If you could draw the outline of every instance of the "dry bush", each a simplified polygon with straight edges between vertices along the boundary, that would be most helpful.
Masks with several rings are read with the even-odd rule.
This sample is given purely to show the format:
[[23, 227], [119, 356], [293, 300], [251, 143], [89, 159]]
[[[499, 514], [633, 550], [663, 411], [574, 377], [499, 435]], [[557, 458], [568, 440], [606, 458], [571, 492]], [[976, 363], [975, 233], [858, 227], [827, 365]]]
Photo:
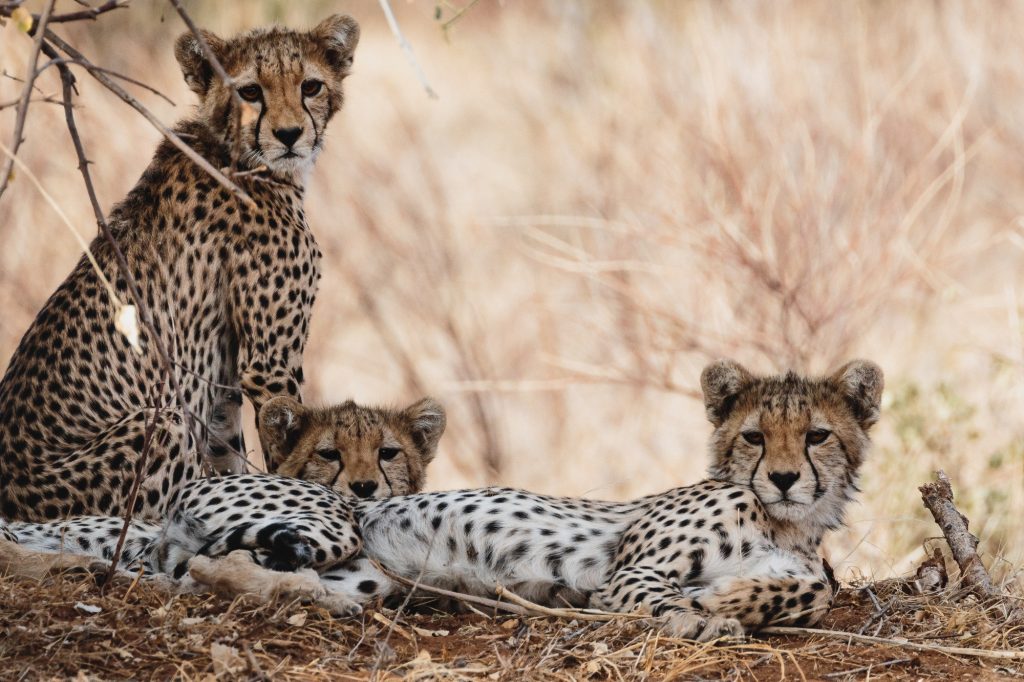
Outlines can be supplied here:
[[[450, 429], [430, 482], [435, 489], [497, 481], [546, 492], [623, 498], [697, 480], [704, 469], [707, 427], [696, 394], [699, 369], [709, 358], [731, 355], [759, 370], [825, 371], [853, 354], [870, 357], [885, 367], [890, 387], [875, 454], [866, 467], [863, 497], [831, 551], [842, 576], [853, 566], [874, 576], [908, 569], [921, 555], [922, 541], [934, 531], [915, 488], [939, 465], [950, 473], [991, 557], [1002, 557], [1008, 578], [1022, 562], [1024, 489], [1021, 305], [1023, 177], [1020, 167], [1024, 7], [995, 1], [978, 6], [911, 1], [878, 3], [764, 2], [478, 4], [444, 37], [427, 4], [395, 6], [440, 99], [427, 99], [371, 1], [345, 5], [365, 26], [347, 102], [310, 184], [308, 213], [326, 257], [306, 364], [309, 398], [400, 402], [429, 391], [450, 405]], [[0, 355], [9, 355], [32, 316], [78, 256], [38, 197], [24, 185], [0, 202]], [[155, 2], [71, 31], [86, 54], [161, 87], [179, 106], [144, 98], [167, 121], [186, 115], [191, 98], [178, 75], [169, 44], [182, 28], [166, 6]], [[157, 136], [118, 102], [84, 81], [80, 119], [105, 205], [122, 197], [148, 160]], [[93, 223], [54, 105], [35, 104], [23, 156], [87, 231]], [[202, 24], [226, 33], [275, 20], [302, 26], [337, 8], [332, 3], [188, 4]], [[22, 71], [26, 40], [8, 27], [0, 35], [0, 63], [8, 74]], [[18, 84], [0, 78], [0, 102], [11, 98]], [[0, 112], [0, 130], [10, 130], [10, 112]]]

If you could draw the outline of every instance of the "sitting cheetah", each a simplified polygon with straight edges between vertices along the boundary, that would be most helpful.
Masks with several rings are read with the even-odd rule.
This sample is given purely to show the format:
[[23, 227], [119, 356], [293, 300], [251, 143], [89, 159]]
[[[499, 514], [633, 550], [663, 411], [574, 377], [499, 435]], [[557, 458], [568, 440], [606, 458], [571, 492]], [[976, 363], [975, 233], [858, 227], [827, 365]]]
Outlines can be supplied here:
[[[258, 30], [225, 41], [208, 32], [204, 38], [234, 80], [247, 109], [239, 135], [233, 134], [234, 102], [230, 90], [213, 73], [192, 33], [179, 37], [175, 51], [187, 84], [201, 99], [196, 114], [175, 129], [196, 151], [219, 167], [228, 167], [237, 141], [242, 153], [241, 169], [255, 172], [234, 177], [255, 203], [251, 206], [235, 199], [171, 144], [163, 142], [135, 187], [110, 213], [109, 222], [171, 359], [184, 404], [180, 405], [153, 342], [143, 330], [140, 354], [114, 328], [115, 309], [99, 278], [85, 257], [52, 295], [23, 338], [0, 384], [0, 515], [8, 519], [41, 520], [88, 514], [122, 515], [148, 424], [157, 420], [154, 445], [134, 512], [142, 519], [162, 518], [182, 486], [199, 477], [205, 456], [221, 470], [239, 470], [240, 461], [229, 454], [242, 449], [237, 428], [243, 392], [258, 409], [275, 395], [300, 396], [302, 357], [319, 276], [320, 253], [302, 212], [304, 178], [322, 147], [326, 125], [343, 101], [342, 82], [349, 72], [360, 29], [351, 17], [334, 15], [306, 33], [278, 28]], [[122, 300], [130, 300], [126, 280], [108, 243], [98, 238], [89, 248]], [[269, 467], [273, 471], [281, 463], [271, 456]]]
[[[423, 487], [426, 468], [433, 459], [447, 421], [443, 406], [427, 397], [402, 410], [363, 406], [350, 401], [334, 407], [312, 408], [283, 396], [268, 401], [260, 412], [258, 422], [261, 440], [269, 444], [285, 468], [301, 474], [306, 481], [271, 475], [225, 475], [186, 483], [167, 524], [132, 520], [119, 564], [124, 569], [144, 568], [147, 574], [167, 573], [177, 578], [184, 576], [189, 558], [197, 554], [220, 556], [236, 549], [255, 550], [263, 566], [286, 571], [307, 566], [325, 570], [350, 559], [360, 546], [348, 497], [378, 498], [419, 492]], [[114, 516], [84, 516], [61, 522], [0, 522], [0, 538], [40, 552], [64, 552], [111, 561], [124, 520]]]

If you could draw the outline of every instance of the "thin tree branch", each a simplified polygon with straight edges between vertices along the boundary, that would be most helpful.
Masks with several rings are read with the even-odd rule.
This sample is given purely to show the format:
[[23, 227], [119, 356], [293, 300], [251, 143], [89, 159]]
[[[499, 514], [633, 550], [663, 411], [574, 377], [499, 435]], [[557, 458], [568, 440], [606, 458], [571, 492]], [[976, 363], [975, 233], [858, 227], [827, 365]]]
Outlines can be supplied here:
[[[83, 63], [81, 60], [56, 56], [37, 69], [36, 76], [37, 77], [50, 67], [58, 66], [60, 64], [72, 64], [80, 66], [84, 68], [92, 68], [106, 74], [142, 88], [163, 99], [174, 107], [176, 103], [163, 93], [157, 89], [143, 82], [108, 68], [102, 67], [92, 64]], [[58, 54], [54, 52], [51, 54]]]
[[241, 156], [241, 116], [245, 104], [238, 93], [234, 80], [226, 71], [210, 47], [201, 31], [184, 9], [178, 0], [169, 0], [197, 41], [205, 57], [224, 85], [229, 89], [235, 108], [232, 123], [233, 146], [232, 155], [232, 169], [237, 169], [239, 160]]
[[[165, 346], [153, 323], [153, 318], [125, 256], [110, 229], [99, 203], [88, 167], [89, 163], [75, 121], [72, 99], [74, 92], [75, 78], [66, 64], [57, 64], [61, 79], [66, 125], [76, 153], [78, 164], [100, 233], [111, 248], [119, 269], [123, 275], [128, 292], [161, 362], [162, 367], [181, 407], [187, 431], [194, 434], [194, 423], [174, 368], [176, 363]], [[49, 44], [45, 44], [44, 49], [48, 55], [56, 53]]]
[[37, 76], [37, 68], [39, 56], [42, 49], [46, 27], [55, 4], [56, 0], [50, 0], [45, 6], [42, 14], [37, 21], [33, 20], [34, 40], [33, 47], [29, 60], [29, 64], [19, 104], [17, 110], [10, 156], [0, 169], [0, 199], [9, 185], [15, 161], [15, 157], [23, 140], [23, 131], [31, 99], [33, 87]]
[[106, 574], [100, 587], [102, 593], [111, 582], [121, 557], [128, 530], [131, 523], [142, 482], [146, 476], [146, 468], [152, 447], [152, 442], [160, 416], [161, 405], [157, 403], [155, 407], [152, 420], [146, 425], [142, 451], [136, 463], [133, 479], [124, 513], [124, 521]]
[[254, 207], [255, 203], [251, 197], [181, 139], [178, 135], [168, 128], [153, 114], [137, 100], [98, 68], [81, 53], [51, 31], [46, 30], [46, 39], [68, 55], [79, 61], [82, 66], [101, 84], [138, 112], [168, 140], [208, 174], [248, 206]]
[[430, 98], [437, 99], [438, 95], [433, 89], [428, 80], [416, 57], [411, 44], [407, 41], [402, 32], [394, 15], [388, 0], [378, 0], [389, 26], [414, 71], [416, 76]]
[[110, 11], [123, 8], [127, 8], [129, 0], [107, 0], [109, 1], [95, 7], [84, 10], [73, 12], [54, 15], [51, 19], [49, 23], [63, 23], [81, 21], [85, 20], [94, 21], [100, 15]]

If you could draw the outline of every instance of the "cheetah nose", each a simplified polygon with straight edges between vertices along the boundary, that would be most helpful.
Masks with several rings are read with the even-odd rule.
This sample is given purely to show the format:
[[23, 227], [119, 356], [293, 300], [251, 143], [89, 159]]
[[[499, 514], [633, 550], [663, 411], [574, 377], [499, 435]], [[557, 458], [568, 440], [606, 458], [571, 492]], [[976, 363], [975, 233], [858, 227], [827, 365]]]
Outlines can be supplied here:
[[378, 483], [374, 481], [357, 481], [349, 484], [353, 492], [360, 498], [368, 498], [375, 492], [378, 487]]
[[297, 127], [291, 127], [289, 128], [275, 129], [273, 132], [274, 136], [289, 148], [295, 143], [303, 132], [303, 128]]
[[800, 472], [773, 472], [768, 474], [768, 478], [773, 482], [780, 491], [784, 493], [788, 491], [792, 486], [800, 477]]

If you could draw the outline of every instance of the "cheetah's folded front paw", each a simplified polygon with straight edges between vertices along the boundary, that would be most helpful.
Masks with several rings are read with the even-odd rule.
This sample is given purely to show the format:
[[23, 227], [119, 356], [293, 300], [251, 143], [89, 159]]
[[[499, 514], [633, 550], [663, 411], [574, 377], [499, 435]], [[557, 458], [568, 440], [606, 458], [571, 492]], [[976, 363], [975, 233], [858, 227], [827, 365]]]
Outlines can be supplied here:
[[314, 551], [307, 539], [297, 530], [290, 528], [285, 528], [276, 531], [272, 536], [268, 554], [264, 558], [263, 563], [264, 567], [276, 571], [294, 571], [309, 566], [314, 560]]
[[744, 630], [740, 622], [733, 618], [728, 618], [695, 612], [681, 611], [673, 611], [664, 617], [663, 626], [672, 636], [706, 642], [725, 637], [742, 639], [744, 635]]

